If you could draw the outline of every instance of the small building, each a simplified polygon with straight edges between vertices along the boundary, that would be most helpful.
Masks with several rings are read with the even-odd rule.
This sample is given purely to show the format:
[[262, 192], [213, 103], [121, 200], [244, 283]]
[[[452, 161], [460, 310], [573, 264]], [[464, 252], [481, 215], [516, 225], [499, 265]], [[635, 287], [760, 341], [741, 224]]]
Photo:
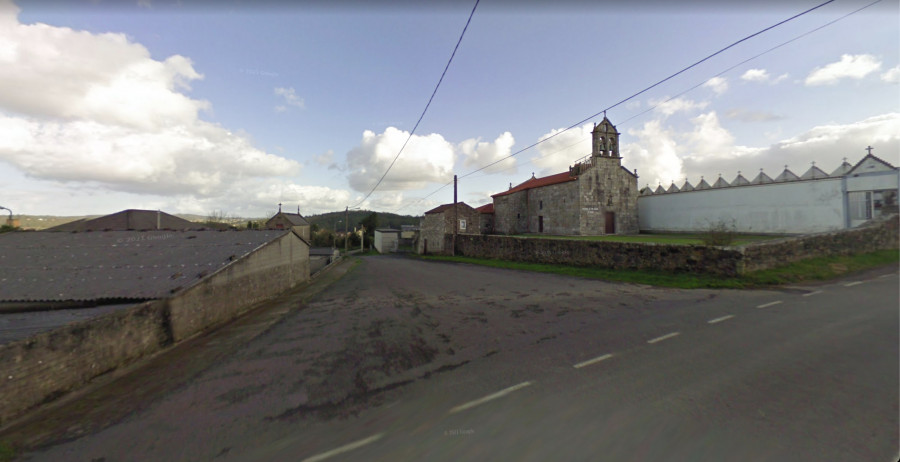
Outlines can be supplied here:
[[287, 229], [294, 229], [302, 238], [308, 242], [310, 241], [310, 225], [308, 221], [298, 213], [292, 213], [282, 212], [279, 208], [279, 212], [267, 221], [265, 225], [266, 229], [274, 230]]
[[399, 241], [401, 233], [401, 230], [385, 228], [379, 228], [374, 231], [374, 245], [376, 250], [380, 253], [396, 252], [399, 247]]
[[475, 209], [479, 216], [478, 228], [482, 234], [489, 234], [493, 233], [494, 211], [494, 207], [493, 203], [488, 203]]
[[446, 235], [451, 235], [455, 232], [459, 234], [478, 234], [479, 214], [470, 206], [461, 201], [455, 204], [444, 204], [426, 212], [420, 224], [420, 233], [416, 252], [420, 254], [435, 253], [449, 253], [451, 249], [445, 249], [444, 240]]

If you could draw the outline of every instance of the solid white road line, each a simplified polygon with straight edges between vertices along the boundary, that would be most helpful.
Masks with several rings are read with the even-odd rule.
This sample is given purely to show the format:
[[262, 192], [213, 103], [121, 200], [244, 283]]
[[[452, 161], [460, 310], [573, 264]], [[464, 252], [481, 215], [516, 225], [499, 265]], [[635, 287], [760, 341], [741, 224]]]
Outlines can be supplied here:
[[757, 306], [757, 308], [764, 308], [780, 304], [783, 302], [779, 300], [780, 301], [775, 301]]
[[863, 284], [863, 281], [854, 281], [856, 282], [851, 282], [843, 285], [846, 287], [850, 287], [858, 285]]
[[515, 391], [528, 386], [532, 384], [528, 381], [521, 383], [476, 400], [457, 406], [448, 411], [449, 414], [453, 414], [482, 404], [487, 402], [504, 396]]
[[882, 278], [893, 277], [897, 275], [893, 273], [889, 274], [885, 274], [878, 277], [880, 279]]
[[384, 436], [384, 433], [381, 433], [346, 445], [305, 459], [301, 462], [318, 462], [346, 452], [348, 452], [376, 441]]
[[815, 291], [803, 294], [801, 295], [804, 297], [812, 296], [813, 295], [820, 294], [824, 291], [818, 290]]
[[726, 316], [725, 316], [709, 320], [707, 324], [713, 324], [724, 321], [726, 320], [734, 317], [734, 315], [728, 315]]
[[606, 354], [580, 363], [573, 365], [574, 368], [581, 368], [593, 364], [603, 361], [612, 357], [612, 354]]
[[652, 344], [680, 335], [680, 332], [673, 332], [647, 341], [648, 344]]

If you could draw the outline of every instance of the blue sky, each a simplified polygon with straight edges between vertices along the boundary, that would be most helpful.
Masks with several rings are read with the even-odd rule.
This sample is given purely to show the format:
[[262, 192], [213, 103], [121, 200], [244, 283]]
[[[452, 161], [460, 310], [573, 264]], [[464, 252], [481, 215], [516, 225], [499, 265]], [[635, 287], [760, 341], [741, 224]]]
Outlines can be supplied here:
[[[7, 185], [0, 204], [23, 214], [104, 214], [131, 207], [204, 214], [219, 210], [233, 216], [260, 217], [275, 211], [279, 202], [308, 215], [352, 207], [415, 215], [452, 199], [452, 174], [461, 176], [459, 197], [474, 207], [491, 201], [489, 196], [531, 177], [559, 173], [589, 152], [590, 121], [484, 171], [473, 172], [612, 105], [729, 44], [816, 5], [820, 1], [764, 2], [742, 7], [739, 2], [541, 2], [481, 1], [436, 97], [411, 141], [376, 192], [363, 201], [409, 134], [437, 82], [475, 2], [263, 2], [122, 1], [0, 2], [0, 133], [0, 179]], [[900, 165], [900, 14], [896, 1], [884, 1], [713, 78], [730, 67], [871, 3], [857, 0], [838, 0], [737, 46], [608, 112], [609, 119], [618, 126], [624, 167], [638, 170], [640, 187], [704, 178], [755, 176], [761, 168], [773, 178], [787, 166], [799, 176], [814, 162], [829, 173], [845, 158], [855, 164], [872, 144], [876, 156]], [[665, 103], [696, 84], [701, 86]]]

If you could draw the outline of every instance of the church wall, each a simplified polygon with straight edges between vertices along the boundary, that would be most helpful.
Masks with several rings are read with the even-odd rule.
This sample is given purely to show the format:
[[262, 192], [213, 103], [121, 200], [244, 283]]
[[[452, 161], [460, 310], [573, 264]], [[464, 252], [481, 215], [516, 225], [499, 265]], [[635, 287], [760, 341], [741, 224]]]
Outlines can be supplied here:
[[809, 233], [841, 229], [845, 227], [843, 186], [841, 178], [821, 179], [759, 185], [737, 186], [725, 188], [644, 196], [638, 198], [640, 231], [703, 231], [721, 221], [730, 227], [733, 223], [735, 231], [750, 233], [779, 233], [788, 234]]
[[527, 232], [528, 227], [526, 202], [527, 200], [526, 191], [521, 191], [512, 194], [494, 197], [494, 232], [500, 234], [517, 234]]
[[586, 235], [599, 235], [605, 233], [606, 212], [615, 212], [615, 234], [635, 234], [639, 232], [638, 211], [638, 193], [637, 178], [620, 167], [620, 159], [614, 158], [594, 157], [593, 161], [595, 165], [583, 173], [579, 178], [580, 207], [577, 211], [580, 215], [580, 227], [577, 234]]
[[[578, 196], [578, 184], [574, 181], [525, 190], [529, 195], [527, 203], [528, 229], [530, 233], [538, 233], [554, 235], [574, 235], [579, 233]], [[543, 220], [543, 231], [541, 231], [540, 224]]]

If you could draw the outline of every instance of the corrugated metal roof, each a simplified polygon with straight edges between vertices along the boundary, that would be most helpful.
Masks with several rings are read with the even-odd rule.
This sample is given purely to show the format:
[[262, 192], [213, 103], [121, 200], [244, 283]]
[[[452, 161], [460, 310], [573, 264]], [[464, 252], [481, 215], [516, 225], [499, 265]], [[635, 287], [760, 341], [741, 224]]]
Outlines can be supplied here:
[[161, 298], [188, 286], [266, 243], [288, 232], [280, 230], [263, 231], [118, 231], [75, 233], [29, 232], [7, 233], [0, 236], [0, 301], [48, 301], [114, 299], [150, 299]]
[[88, 220], [79, 220], [47, 229], [47, 231], [93, 231], [116, 230], [122, 231], [129, 230], [184, 230], [201, 228], [205, 225], [188, 221], [161, 211], [129, 209], [112, 214]]

